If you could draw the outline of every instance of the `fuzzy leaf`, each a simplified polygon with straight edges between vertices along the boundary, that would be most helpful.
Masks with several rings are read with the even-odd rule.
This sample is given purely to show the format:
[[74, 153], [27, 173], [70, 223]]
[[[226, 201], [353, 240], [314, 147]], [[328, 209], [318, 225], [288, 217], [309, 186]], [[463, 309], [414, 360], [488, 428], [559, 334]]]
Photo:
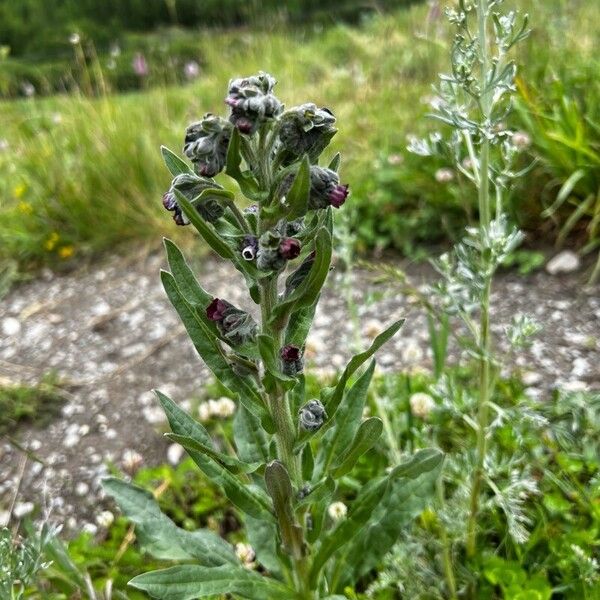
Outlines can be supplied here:
[[257, 462], [267, 463], [270, 459], [269, 452], [269, 446], [267, 438], [258, 418], [249, 411], [242, 404], [235, 413], [233, 424], [234, 439], [238, 455], [240, 459], [248, 463]]
[[183, 173], [192, 173], [192, 170], [190, 166], [169, 149], [165, 146], [161, 146], [161, 153], [163, 157], [165, 164], [173, 177]]
[[181, 565], [166, 569], [154, 571], [137, 576], [129, 582], [131, 586], [144, 591], [154, 598], [161, 600], [191, 600], [224, 594], [234, 594], [249, 600], [292, 600], [297, 597], [294, 591], [273, 579], [265, 577], [241, 567], [225, 566], [211, 568], [195, 565]]
[[180, 249], [170, 239], [164, 238], [164, 243], [166, 251], [169, 268], [176, 282], [179, 289], [187, 302], [193, 306], [205, 307], [212, 301], [213, 297], [201, 287]]
[[242, 159], [240, 146], [242, 142], [241, 136], [237, 128], [234, 128], [230, 140], [226, 160], [226, 174], [236, 180], [242, 191], [249, 198], [254, 199], [258, 191], [258, 187], [256, 182], [252, 176], [247, 172], [241, 172], [241, 161]]
[[330, 162], [328, 168], [332, 170], [337, 172], [339, 169], [340, 164], [341, 160], [341, 156], [339, 152], [335, 154], [335, 155]]
[[274, 574], [280, 574], [281, 568], [278, 552], [277, 543], [279, 537], [276, 523], [255, 519], [245, 514], [244, 522], [249, 544], [251, 545], [255, 552], [259, 563], [265, 567], [268, 571]]
[[280, 359], [276, 352], [275, 343], [272, 337], [266, 334], [259, 334], [257, 337], [257, 341], [259, 352], [265, 368], [271, 376], [283, 383], [285, 387], [289, 388], [291, 384], [295, 383], [296, 379], [283, 373], [280, 367]]
[[206, 566], [216, 566], [226, 564], [240, 564], [233, 549], [227, 542], [211, 531], [201, 530], [190, 532], [177, 527], [161, 510], [153, 495], [144, 489], [116, 478], [103, 479], [102, 485], [106, 492], [113, 497], [127, 518], [135, 524], [137, 538], [144, 550], [156, 558], [171, 560], [189, 560], [194, 559]]
[[184, 447], [187, 450], [191, 450], [195, 452], [200, 452], [227, 469], [231, 474], [246, 473], [252, 473], [259, 469], [264, 464], [259, 462], [253, 463], [245, 463], [236, 458], [218, 451], [211, 447], [191, 437], [168, 432], [165, 436]]
[[246, 379], [238, 376], [234, 373], [214, 335], [205, 325], [202, 320], [185, 299], [171, 274], [163, 271], [161, 277], [167, 296], [177, 311], [198, 353], [220, 382], [237, 395], [245, 406], [259, 417], [268, 416], [259, 394]]
[[304, 216], [308, 209], [308, 204], [310, 188], [310, 164], [308, 156], [304, 155], [290, 189], [286, 195], [286, 202], [289, 207], [288, 219], [291, 220]]
[[360, 456], [373, 447], [381, 435], [383, 427], [383, 422], [378, 417], [373, 417], [366, 420], [361, 424], [351, 445], [339, 458], [333, 466], [332, 475], [335, 478], [339, 478], [348, 473], [354, 466]]

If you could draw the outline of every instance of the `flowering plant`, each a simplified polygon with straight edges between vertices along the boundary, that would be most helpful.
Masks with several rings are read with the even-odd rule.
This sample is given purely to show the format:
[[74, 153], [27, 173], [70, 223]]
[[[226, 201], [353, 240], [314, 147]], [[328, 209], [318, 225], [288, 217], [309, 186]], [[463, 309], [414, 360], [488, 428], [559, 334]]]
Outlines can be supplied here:
[[[361, 420], [375, 361], [352, 383], [353, 375], [402, 327], [401, 319], [378, 336], [367, 350], [353, 357], [333, 387], [322, 388], [319, 399], [305, 397], [303, 350], [332, 257], [333, 210], [344, 206], [349, 189], [339, 181], [339, 153], [326, 167], [318, 165], [319, 157], [335, 133], [335, 118], [330, 110], [308, 103], [286, 110], [273, 92], [276, 81], [266, 73], [230, 81], [226, 103], [230, 108], [229, 119], [209, 114], [186, 130], [184, 152], [193, 168], [165, 147], [161, 150], [174, 181], [162, 200], [178, 225], [192, 224], [217, 254], [232, 263], [243, 276], [258, 316], [202, 289], [175, 243], [165, 240], [170, 272], [161, 272], [164, 288], [202, 359], [239, 404], [234, 422], [235, 454], [219, 452], [205, 428], [161, 392], [156, 391], [172, 430], [167, 437], [183, 445], [200, 469], [218, 485], [243, 516], [251, 552], [245, 545], [246, 564], [228, 543], [210, 530], [184, 531], [163, 515], [150, 493], [117, 479], [106, 480], [105, 486], [137, 528], [138, 540], [155, 556], [185, 563], [138, 576], [129, 583], [159, 599], [183, 600], [229, 593], [236, 597], [260, 600], [330, 598], [373, 568], [396, 540], [403, 525], [423, 508], [423, 496], [439, 470], [443, 455], [438, 450], [423, 450], [361, 488], [347, 511], [333, 501], [340, 479], [349, 473], [361, 455], [376, 444], [383, 428], [380, 418]], [[242, 210], [234, 194], [212, 178], [223, 172], [236, 181], [250, 205]], [[261, 573], [246, 566], [259, 564]]]

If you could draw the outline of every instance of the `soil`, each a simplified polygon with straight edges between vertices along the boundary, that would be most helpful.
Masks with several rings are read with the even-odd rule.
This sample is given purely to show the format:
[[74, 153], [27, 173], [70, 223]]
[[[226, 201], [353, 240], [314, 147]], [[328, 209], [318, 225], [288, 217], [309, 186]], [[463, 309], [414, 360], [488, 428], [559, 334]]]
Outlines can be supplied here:
[[[6, 439], [0, 442], [0, 525], [11, 509], [14, 518], [32, 511], [39, 517], [51, 511], [53, 519], [65, 523], [67, 535], [83, 528], [96, 531], [95, 518], [106, 505], [99, 483], [111, 463], [132, 470], [141, 464], [149, 465], [178, 460], [179, 455], [160, 434], [165, 422], [150, 390], [157, 387], [185, 406], [199, 396], [210, 374], [198, 358], [160, 284], [158, 270], [164, 266], [162, 250], [140, 258], [112, 259], [60, 277], [51, 273], [13, 289], [0, 305], [0, 383], [35, 383], [47, 372], [55, 370], [63, 381], [66, 399], [60, 417], [42, 429], [22, 424], [10, 435], [44, 462], [33, 461]], [[553, 277], [542, 271], [526, 277], [509, 273], [499, 275], [493, 293], [493, 332], [510, 368], [519, 370], [533, 396], [550, 399], [557, 386], [573, 390], [600, 389], [600, 287], [584, 287], [581, 273]], [[307, 363], [327, 374], [344, 366], [357, 335], [348, 313], [347, 297], [351, 295], [360, 316], [362, 345], [395, 318], [403, 316], [408, 320], [399, 335], [378, 353], [378, 366], [385, 371], [431, 367], [425, 311], [390, 284], [377, 284], [372, 270], [355, 270], [350, 289], [344, 273], [335, 269], [329, 279], [307, 347]], [[203, 258], [194, 265], [204, 286], [214, 294], [244, 307], [245, 288], [236, 271], [212, 258]], [[533, 315], [544, 327], [531, 347], [512, 360], [504, 330], [518, 312]], [[418, 287], [433, 281], [435, 275], [425, 267], [408, 265], [405, 270]]]

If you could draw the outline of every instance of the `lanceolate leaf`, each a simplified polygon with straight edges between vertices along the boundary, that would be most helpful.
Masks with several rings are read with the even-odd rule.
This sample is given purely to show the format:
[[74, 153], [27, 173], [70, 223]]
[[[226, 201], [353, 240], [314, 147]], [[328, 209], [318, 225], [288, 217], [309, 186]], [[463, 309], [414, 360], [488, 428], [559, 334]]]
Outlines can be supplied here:
[[186, 301], [171, 274], [163, 271], [161, 277], [166, 293], [179, 315], [197, 351], [209, 368], [221, 383], [237, 394], [241, 402], [257, 416], [262, 417], [266, 414], [265, 408], [259, 395], [247, 379], [236, 375], [227, 361], [222, 349], [212, 333], [206, 327], [198, 315]]
[[164, 241], [169, 267], [179, 289], [187, 302], [191, 305], [205, 307], [212, 301], [213, 297], [201, 287], [179, 248], [170, 240], [165, 237]]
[[242, 141], [238, 130], [234, 127], [228, 147], [226, 162], [226, 174], [236, 180], [242, 191], [247, 197], [254, 199], [258, 189], [255, 179], [248, 173], [241, 172], [241, 156], [240, 145]]
[[192, 170], [188, 164], [180, 158], [174, 153], [165, 146], [161, 146], [161, 152], [165, 163], [168, 169], [173, 177], [183, 173], [192, 173]]
[[161, 600], [191, 600], [224, 594], [234, 594], [249, 600], [294, 600], [297, 596], [294, 591], [277, 581], [240, 567], [226, 566], [209, 568], [196, 565], [181, 565], [176, 567], [150, 572], [137, 576], [129, 582], [131, 586], [146, 592], [152, 597]]
[[333, 157], [333, 158], [330, 163], [328, 168], [332, 170], [337, 172], [339, 168], [341, 160], [341, 156], [339, 152]]
[[102, 483], [103, 487], [115, 500], [123, 512], [136, 525], [136, 536], [144, 551], [159, 559], [178, 560], [195, 560], [206, 566], [216, 566], [228, 563], [236, 565], [240, 563], [232, 547], [228, 543], [210, 530], [201, 530], [190, 532], [177, 527], [167, 516], [162, 513], [158, 504], [151, 493], [137, 486], [115, 478], [107, 478]]
[[342, 477], [352, 469], [360, 456], [373, 447], [381, 435], [383, 426], [381, 419], [373, 417], [368, 419], [361, 424], [351, 445], [339, 458], [337, 462], [333, 465], [332, 476], [336, 478]]
[[233, 423], [234, 440], [239, 458], [246, 462], [261, 462], [266, 463], [270, 461], [269, 450], [269, 444], [265, 433], [258, 418], [249, 411], [242, 405], [236, 411]]
[[289, 208], [288, 219], [292, 220], [305, 215], [307, 211], [310, 188], [310, 163], [307, 155], [305, 155], [302, 160], [299, 167], [290, 189], [286, 195], [286, 201]]
[[348, 391], [338, 409], [334, 420], [329, 420], [330, 428], [323, 436], [319, 445], [319, 451], [317, 465], [316, 477], [320, 477], [334, 459], [347, 450], [360, 425], [363, 411], [366, 402], [368, 390], [375, 368], [375, 361], [373, 360], [368, 368]]
[[245, 463], [236, 458], [218, 451], [207, 445], [190, 437], [167, 432], [166, 437], [181, 445], [187, 450], [191, 450], [195, 452], [200, 452], [227, 469], [230, 472], [234, 474], [243, 473], [252, 473], [259, 469], [264, 464], [259, 462], [253, 463]]

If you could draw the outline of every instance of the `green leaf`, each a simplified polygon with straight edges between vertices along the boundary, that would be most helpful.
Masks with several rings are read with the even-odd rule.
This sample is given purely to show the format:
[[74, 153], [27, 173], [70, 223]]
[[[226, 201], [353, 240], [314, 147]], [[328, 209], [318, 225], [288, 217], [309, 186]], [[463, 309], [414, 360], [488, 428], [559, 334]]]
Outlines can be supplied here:
[[310, 164], [308, 156], [304, 155], [290, 189], [286, 195], [286, 202], [289, 208], [288, 219], [291, 220], [304, 216], [308, 209], [308, 204], [310, 188]]
[[161, 153], [163, 157], [165, 164], [173, 177], [183, 173], [191, 173], [193, 172], [190, 166], [169, 149], [165, 146], [161, 146]]
[[330, 163], [328, 168], [332, 170], [337, 172], [339, 169], [340, 164], [341, 160], [341, 156], [339, 152], [335, 154]]
[[233, 549], [227, 542], [209, 530], [201, 530], [190, 532], [177, 527], [161, 510], [153, 495], [149, 492], [137, 486], [115, 478], [103, 479], [102, 485], [106, 492], [113, 497], [123, 512], [136, 525], [136, 536], [143, 549], [156, 558], [168, 560], [198, 560], [204, 566], [216, 566], [226, 564], [240, 564]]
[[336, 490], [336, 485], [334, 480], [329, 476], [315, 485], [313, 491], [304, 499], [297, 504], [298, 509], [306, 503], [310, 505], [310, 511], [312, 522], [312, 526], [307, 532], [307, 538], [310, 543], [316, 542], [319, 538], [325, 520], [326, 512]]
[[225, 566], [209, 568], [196, 565], [181, 565], [166, 569], [154, 571], [137, 576], [129, 582], [131, 586], [144, 591], [154, 598], [161, 600], [190, 600], [223, 594], [235, 594], [249, 600], [292, 600], [297, 597], [294, 591], [275, 580], [260, 575], [252, 571], [239, 567]]
[[332, 252], [332, 238], [326, 227], [322, 227], [317, 233], [315, 241], [315, 260], [308, 275], [304, 279], [284, 301], [277, 304], [273, 311], [272, 322], [279, 320], [290, 314], [294, 311], [304, 307], [313, 305], [318, 297], [329, 271]]
[[266, 463], [270, 460], [268, 440], [264, 430], [261, 425], [260, 420], [242, 405], [236, 411], [233, 423], [234, 440], [239, 458], [247, 463], [258, 462]]
[[266, 334], [259, 334], [257, 337], [257, 341], [259, 352], [266, 370], [275, 378], [280, 381], [289, 384], [285, 387], [290, 387], [289, 383], [295, 383], [296, 379], [283, 373], [280, 367], [280, 359], [276, 352], [275, 343], [272, 337]]
[[413, 479], [424, 473], [429, 472], [441, 465], [445, 456], [440, 450], [433, 448], [418, 450], [409, 460], [399, 465], [392, 470], [389, 477], [393, 479], [402, 478]]
[[252, 473], [259, 469], [264, 464], [260, 462], [250, 463], [245, 463], [236, 458], [218, 451], [211, 447], [191, 437], [168, 432], [165, 436], [184, 447], [187, 450], [191, 450], [195, 452], [200, 452], [227, 469], [230, 472], [234, 474], [243, 473]]
[[[402, 530], [425, 509], [433, 495], [435, 482], [440, 473], [441, 461], [437, 452], [438, 459], [431, 462], [433, 455], [426, 451], [425, 455], [418, 453], [408, 462], [400, 466], [382, 501], [375, 510], [369, 525], [360, 532], [355, 540], [336, 560], [336, 567], [332, 577], [332, 589], [342, 590], [377, 566], [398, 540]], [[422, 465], [426, 464], [432, 468], [411, 479], [397, 477], [402, 471], [410, 474], [413, 470], [412, 465], [415, 460]]]
[[295, 559], [301, 558], [303, 554], [303, 535], [301, 527], [296, 523], [292, 509], [293, 491], [288, 472], [282, 463], [278, 461], [273, 461], [265, 468], [265, 481], [266, 487], [273, 501], [275, 512], [277, 516], [283, 546], [288, 554], [292, 555]]
[[302, 457], [301, 461], [302, 469], [302, 477], [304, 481], [311, 481], [313, 477], [314, 463], [314, 458], [311, 445], [308, 442], [304, 447], [302, 451]]
[[213, 299], [212, 295], [205, 291], [200, 285], [180, 249], [168, 238], [163, 239], [166, 251], [169, 268], [175, 280], [180, 291], [187, 302], [193, 306], [197, 306], [205, 308]]
[[335, 388], [327, 388], [321, 391], [321, 400], [325, 406], [330, 421], [335, 414], [341, 401], [345, 387], [349, 379], [363, 363], [373, 356], [377, 350], [393, 337], [402, 326], [405, 320], [401, 319], [392, 324], [389, 328], [376, 337], [369, 349], [355, 356], [351, 359], [346, 367]]
[[384, 496], [390, 479], [386, 477], [371, 482], [361, 489], [346, 518], [338, 523], [336, 527], [323, 538], [319, 549], [314, 558], [310, 574], [311, 585], [315, 586], [321, 570], [330, 557], [342, 546], [350, 541], [368, 521], [375, 508]]
[[281, 565], [278, 550], [278, 541], [279, 537], [276, 523], [255, 519], [245, 514], [244, 519], [244, 524], [249, 543], [255, 551], [258, 562], [266, 568], [270, 572], [277, 575], [281, 573]]
[[334, 420], [329, 420], [327, 426], [332, 426], [323, 436], [319, 448], [316, 473], [316, 477], [320, 477], [329, 466], [334, 458], [338, 457], [347, 449], [354, 437], [360, 425], [364, 408], [367, 398], [369, 388], [375, 368], [375, 361], [373, 360], [367, 369], [348, 391], [338, 409]]
[[163, 285], [169, 299], [177, 311], [196, 349], [206, 364], [223, 385], [236, 394], [244, 405], [260, 418], [269, 415], [266, 411], [260, 396], [247, 379], [236, 375], [229, 364], [216, 338], [203, 322], [197, 312], [193, 310], [179, 289], [172, 274], [162, 271], [161, 276]]
[[366, 420], [361, 424], [351, 445], [339, 458], [333, 466], [332, 477], [339, 478], [348, 473], [354, 466], [360, 456], [373, 447], [381, 435], [383, 427], [383, 422], [377, 417], [373, 417]]
[[191, 223], [197, 230], [204, 239], [220, 257], [230, 260], [235, 260], [235, 255], [232, 249], [221, 237], [212, 226], [205, 221], [200, 215], [196, 209], [179, 190], [174, 189], [175, 196], [180, 207]]
[[234, 128], [229, 143], [226, 161], [226, 174], [236, 180], [242, 191], [249, 198], [254, 199], [259, 190], [257, 183], [253, 177], [247, 172], [241, 172], [241, 162], [242, 158], [240, 148], [242, 141], [241, 136], [237, 128]]

